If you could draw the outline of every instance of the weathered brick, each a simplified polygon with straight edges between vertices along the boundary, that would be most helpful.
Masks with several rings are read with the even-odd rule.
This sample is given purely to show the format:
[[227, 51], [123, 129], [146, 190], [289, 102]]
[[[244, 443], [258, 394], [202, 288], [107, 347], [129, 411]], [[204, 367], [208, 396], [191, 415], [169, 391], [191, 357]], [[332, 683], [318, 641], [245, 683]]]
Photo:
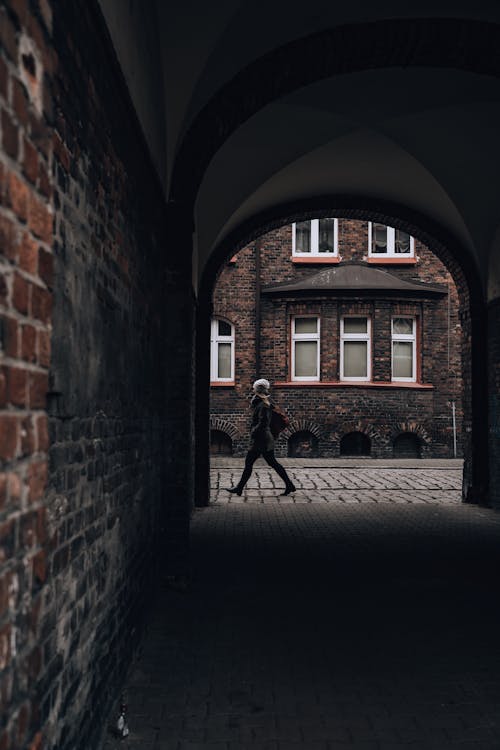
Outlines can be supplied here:
[[16, 261], [18, 254], [18, 234], [17, 229], [12, 221], [9, 217], [0, 214], [0, 246], [2, 254], [9, 260]]
[[3, 414], [4, 415], [0, 415], [0, 458], [7, 460], [11, 460], [17, 455], [19, 435], [19, 421], [16, 416]]
[[42, 329], [38, 329], [38, 358], [40, 366], [48, 367], [50, 364], [51, 340], [49, 331]]
[[54, 256], [41, 247], [39, 251], [38, 265], [39, 267], [38, 271], [40, 279], [42, 279], [49, 289], [52, 289], [53, 282]]
[[28, 188], [22, 179], [16, 174], [10, 171], [7, 175], [7, 202], [19, 219], [24, 222], [28, 219], [28, 208], [29, 192]]
[[28, 399], [27, 398], [28, 394], [27, 387], [28, 382], [27, 371], [17, 367], [12, 366], [3, 368], [7, 378], [7, 401], [14, 406], [23, 407], [27, 406]]
[[40, 452], [47, 452], [49, 447], [48, 422], [47, 415], [41, 415], [36, 418], [37, 444], [37, 450]]
[[47, 460], [42, 460], [31, 463], [28, 470], [28, 476], [29, 496], [30, 502], [34, 502], [42, 497], [47, 481]]
[[22, 338], [21, 355], [24, 360], [33, 363], [37, 362], [37, 331], [34, 326], [27, 324], [21, 327]]
[[30, 414], [22, 420], [21, 427], [21, 449], [22, 455], [30, 456], [36, 451], [36, 433], [33, 418]]
[[49, 323], [51, 318], [52, 306], [52, 294], [38, 285], [33, 285], [32, 291], [31, 304], [32, 316], [37, 319], [45, 323]]
[[48, 376], [47, 372], [31, 372], [29, 376], [29, 403], [31, 409], [42, 409], [46, 408], [46, 403], [48, 387]]
[[12, 159], [17, 159], [19, 152], [19, 133], [17, 125], [13, 121], [7, 111], [2, 110], [1, 115], [2, 137], [2, 143], [3, 149]]
[[14, 308], [23, 315], [28, 315], [30, 304], [30, 298], [31, 284], [23, 277], [20, 274], [16, 273], [14, 277], [13, 290], [13, 296], [12, 300]]
[[29, 123], [29, 104], [24, 85], [17, 79], [12, 79], [12, 104], [17, 117], [20, 123], [25, 127], [27, 127]]
[[37, 275], [38, 271], [38, 244], [26, 231], [23, 234], [21, 243], [19, 247], [19, 266], [27, 272], [33, 275]]
[[36, 184], [39, 172], [38, 155], [36, 150], [30, 142], [25, 137], [23, 140], [23, 172], [25, 176], [32, 184]]
[[29, 203], [29, 215], [28, 222], [31, 229], [35, 236], [39, 237], [43, 241], [50, 244], [52, 240], [52, 234], [53, 218], [49, 206], [31, 192], [28, 199]]
[[8, 316], [0, 316], [0, 322], [2, 329], [3, 336], [2, 347], [5, 355], [13, 358], [17, 358], [19, 353], [19, 326], [16, 319]]

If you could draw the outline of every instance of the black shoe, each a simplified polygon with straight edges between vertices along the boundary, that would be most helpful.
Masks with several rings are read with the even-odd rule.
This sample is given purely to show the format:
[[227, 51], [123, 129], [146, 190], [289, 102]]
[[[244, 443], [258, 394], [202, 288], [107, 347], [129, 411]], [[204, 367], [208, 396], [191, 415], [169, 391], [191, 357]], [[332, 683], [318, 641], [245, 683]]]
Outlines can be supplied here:
[[291, 482], [288, 486], [287, 484], [284, 490], [280, 495], [281, 496], [285, 496], [296, 491], [296, 488], [294, 484], [292, 483]]
[[231, 488], [227, 488], [227, 491], [230, 493], [240, 496], [242, 495], [242, 489], [241, 489], [236, 486], [237, 487]]

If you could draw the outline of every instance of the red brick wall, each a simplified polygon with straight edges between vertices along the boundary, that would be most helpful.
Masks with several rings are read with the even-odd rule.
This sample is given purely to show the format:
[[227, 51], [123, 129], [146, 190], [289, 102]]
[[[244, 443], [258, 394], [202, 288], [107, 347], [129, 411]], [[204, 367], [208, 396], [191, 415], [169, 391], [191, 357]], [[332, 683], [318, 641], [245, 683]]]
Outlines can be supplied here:
[[[324, 297], [317, 300], [261, 298], [261, 370], [255, 373], [255, 244], [249, 246], [237, 253], [235, 263], [222, 268], [214, 293], [214, 315], [224, 316], [235, 325], [236, 345], [235, 386], [216, 386], [211, 389], [212, 424], [219, 418], [219, 427], [225, 423], [228, 433], [231, 428], [235, 453], [241, 454], [247, 443], [248, 412], [245, 398], [256, 375], [268, 377], [274, 384], [290, 380], [290, 315], [308, 312], [321, 315], [321, 381], [339, 381], [339, 321], [342, 313], [368, 313], [372, 319], [372, 382], [389, 383], [391, 376], [391, 317], [395, 314], [416, 315], [420, 331], [420, 382], [435, 386], [429, 390], [397, 387], [372, 388], [361, 386], [274, 386], [274, 398], [287, 409], [294, 422], [293, 430], [302, 429], [306, 424], [319, 435], [319, 455], [338, 456], [340, 438], [349, 431], [359, 430], [371, 435], [373, 456], [392, 456], [392, 441], [399, 432], [413, 431], [422, 439], [423, 456], [450, 456], [453, 449], [452, 424], [450, 401], [456, 398], [459, 447], [463, 423], [462, 390], [461, 334], [458, 293], [451, 274], [429, 249], [415, 240], [416, 265], [379, 264], [375, 266], [405, 279], [447, 285], [451, 298], [405, 300], [353, 298], [336, 299]], [[289, 224], [260, 238], [261, 254], [260, 284], [264, 286], [288, 280], [293, 281], [321, 270], [326, 266], [292, 263], [292, 228]], [[339, 219], [339, 253], [341, 261], [366, 262], [368, 253], [368, 222]], [[278, 443], [277, 451], [282, 454], [287, 450], [285, 435]]]
[[35, 688], [43, 667], [44, 654], [39, 637], [43, 605], [43, 589], [50, 567], [44, 490], [47, 479], [48, 423], [46, 409], [51, 343], [51, 324], [53, 273], [52, 231], [53, 209], [51, 178], [52, 135], [47, 119], [50, 115], [50, 101], [43, 79], [53, 73], [53, 59], [48, 44], [51, 16], [49, 8], [44, 2], [39, 17], [30, 14], [24, 3], [18, 2], [14, 13], [7, 2], [0, 9], [0, 122], [1, 142], [0, 167], [0, 461], [0, 748], [40, 748], [40, 706], [35, 696]]
[[[11, 0], [0, 7], [0, 460], [0, 749], [88, 750], [95, 747], [139, 638], [140, 627], [158, 569], [159, 539], [166, 545], [163, 488], [168, 485], [169, 468], [164, 413], [166, 383], [164, 315], [169, 294], [180, 287], [179, 278], [165, 270], [165, 201], [114, 59], [99, 10], [94, 3], [54, 3], [46, 1]], [[186, 308], [193, 303], [185, 294]]]

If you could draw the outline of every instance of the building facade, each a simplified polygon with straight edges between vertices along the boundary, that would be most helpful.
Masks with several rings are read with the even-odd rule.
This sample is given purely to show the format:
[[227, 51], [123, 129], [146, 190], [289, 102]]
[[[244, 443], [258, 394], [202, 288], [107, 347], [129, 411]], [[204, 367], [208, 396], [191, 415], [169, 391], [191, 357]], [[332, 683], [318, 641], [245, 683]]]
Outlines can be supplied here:
[[211, 453], [243, 455], [247, 447], [249, 415], [248, 396], [254, 378], [265, 377], [272, 381], [274, 399], [290, 416], [291, 426], [277, 441], [276, 452], [280, 456], [319, 457], [358, 455], [377, 457], [452, 457], [461, 453], [462, 403], [461, 331], [457, 291], [450, 273], [425, 245], [404, 232], [378, 223], [326, 217], [302, 221], [274, 230], [240, 251], [221, 270], [214, 293], [214, 309], [211, 327]]

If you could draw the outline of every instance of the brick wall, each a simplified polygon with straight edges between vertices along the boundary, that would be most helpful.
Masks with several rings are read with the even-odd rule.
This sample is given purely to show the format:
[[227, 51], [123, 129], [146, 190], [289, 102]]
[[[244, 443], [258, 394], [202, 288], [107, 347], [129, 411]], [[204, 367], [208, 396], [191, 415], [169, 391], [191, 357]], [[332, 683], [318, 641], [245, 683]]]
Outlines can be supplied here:
[[[232, 441], [235, 454], [242, 455], [248, 442], [248, 412], [246, 396], [256, 375], [268, 377], [273, 383], [290, 381], [290, 316], [310, 312], [321, 316], [321, 381], [339, 381], [339, 321], [342, 314], [361, 313], [369, 315], [373, 322], [372, 382], [389, 383], [391, 378], [391, 317], [398, 314], [416, 316], [420, 327], [420, 382], [435, 386], [431, 391], [402, 388], [337, 387], [292, 385], [274, 387], [274, 397], [293, 418], [292, 430], [277, 441], [277, 453], [286, 455], [288, 438], [295, 432], [304, 431], [317, 435], [319, 455], [338, 456], [341, 437], [351, 431], [363, 431], [372, 441], [372, 456], [393, 456], [393, 440], [401, 432], [414, 432], [422, 444], [422, 455], [440, 457], [453, 455], [452, 419], [450, 401], [455, 397], [459, 447], [460, 452], [464, 417], [461, 400], [463, 378], [461, 352], [462, 342], [458, 293], [452, 277], [444, 265], [425, 245], [415, 240], [415, 254], [418, 260], [415, 265], [375, 265], [404, 279], [446, 285], [451, 294], [437, 299], [383, 299], [318, 297], [314, 300], [289, 297], [285, 299], [261, 297], [260, 373], [255, 373], [255, 243], [245, 247], [235, 257], [235, 262], [223, 267], [214, 291], [214, 315], [224, 316], [234, 324], [236, 340], [235, 383], [230, 386], [213, 386], [211, 390], [212, 425], [218, 419], [233, 427]], [[270, 232], [260, 239], [261, 255], [260, 284], [265, 287], [283, 281], [294, 281], [320, 271], [323, 266], [292, 263], [292, 228], [289, 224]], [[339, 219], [339, 253], [341, 261], [366, 262], [368, 253], [368, 222]]]
[[490, 500], [493, 507], [500, 508], [500, 339], [499, 335], [500, 325], [500, 300], [489, 303], [488, 316], [488, 340], [489, 362], [488, 367], [489, 389], [489, 443], [490, 465]]
[[[165, 317], [172, 317], [169, 289], [176, 304], [182, 272], [169, 271], [165, 245], [165, 203], [95, 3], [64, 3], [50, 4], [13, 0], [0, 7], [0, 238], [2, 255], [0, 261], [0, 459], [0, 748], [50, 748], [60, 750], [87, 750], [95, 746], [138, 641], [143, 614], [157, 578], [159, 538], [168, 522], [162, 490], [169, 485], [165, 409], [184, 411], [165, 397], [167, 378], [182, 380], [173, 363], [166, 375]], [[186, 362], [190, 357], [192, 320], [187, 319]], [[183, 288], [183, 305], [192, 317], [192, 300]]]

